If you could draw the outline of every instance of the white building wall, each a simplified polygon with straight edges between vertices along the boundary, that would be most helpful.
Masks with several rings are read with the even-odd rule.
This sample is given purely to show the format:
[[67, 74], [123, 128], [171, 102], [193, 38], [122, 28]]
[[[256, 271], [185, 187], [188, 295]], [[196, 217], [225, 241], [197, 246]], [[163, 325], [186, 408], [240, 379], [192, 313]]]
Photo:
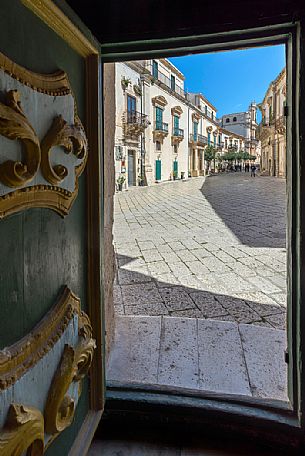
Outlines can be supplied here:
[[[161, 160], [161, 181], [169, 180], [173, 178], [173, 164], [174, 160], [178, 160], [178, 177], [180, 177], [182, 171], [187, 178], [188, 166], [188, 140], [187, 136], [188, 106], [168, 92], [155, 84], [149, 87], [149, 99], [146, 100], [148, 107], [149, 117], [151, 124], [147, 129], [147, 136], [148, 140], [146, 144], [146, 149], [148, 153], [151, 170], [149, 178], [149, 184], [156, 182], [156, 160]], [[156, 150], [156, 143], [153, 137], [153, 131], [155, 127], [156, 116], [155, 111], [155, 107], [153, 104], [153, 98], [161, 95], [166, 99], [167, 103], [163, 110], [163, 122], [168, 124], [168, 135], [163, 140], [163, 144], [161, 144], [161, 151]], [[174, 145], [172, 145], [173, 123], [172, 107], [180, 106], [183, 112], [180, 116], [179, 124], [179, 128], [184, 130], [184, 138], [179, 144], [177, 148], [178, 153], [175, 153]]]
[[[136, 98], [136, 111], [140, 111], [141, 107], [141, 96], [137, 95], [134, 90], [134, 85], [138, 85], [140, 74], [127, 66], [125, 63], [115, 63], [115, 77], [116, 111], [115, 142], [115, 166], [116, 182], [119, 176], [125, 176], [125, 181], [123, 188], [128, 188], [128, 151], [134, 151], [135, 157], [135, 161], [136, 183], [139, 172], [140, 148], [140, 138], [137, 140], [132, 140], [128, 139], [124, 136], [123, 125], [123, 116], [127, 109], [127, 96], [128, 94]], [[130, 83], [124, 91], [122, 85], [122, 78], [130, 79]], [[118, 160], [117, 157], [117, 148], [122, 147], [122, 158]]]

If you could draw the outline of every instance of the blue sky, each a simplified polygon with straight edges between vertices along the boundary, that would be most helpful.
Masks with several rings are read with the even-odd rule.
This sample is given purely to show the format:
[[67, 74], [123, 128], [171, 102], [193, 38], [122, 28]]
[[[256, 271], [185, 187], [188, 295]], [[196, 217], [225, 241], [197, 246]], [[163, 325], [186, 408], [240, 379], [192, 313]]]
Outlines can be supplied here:
[[285, 65], [285, 49], [284, 45], [277, 45], [243, 50], [193, 55], [168, 59], [186, 76], [185, 87], [189, 92], [200, 92], [218, 109], [216, 117], [220, 117], [224, 114], [243, 111], [247, 110], [249, 103], [252, 101], [261, 102], [270, 83], [278, 75]]

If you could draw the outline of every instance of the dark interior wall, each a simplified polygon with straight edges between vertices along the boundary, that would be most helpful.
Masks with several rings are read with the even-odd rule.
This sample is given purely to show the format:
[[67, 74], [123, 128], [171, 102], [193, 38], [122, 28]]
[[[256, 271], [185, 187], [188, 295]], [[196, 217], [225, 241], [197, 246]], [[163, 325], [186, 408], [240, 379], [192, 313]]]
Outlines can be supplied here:
[[167, 38], [209, 33], [251, 27], [256, 27], [276, 23], [284, 23], [299, 18], [305, 13], [305, 0], [221, 0], [217, 2], [204, 0], [195, 0], [170, 2], [165, 0], [130, 0], [126, 1], [116, 0], [105, 2], [101, 0], [88, 0], [84, 2], [75, 2], [71, 0], [66, 1], [80, 17], [99, 41], [103, 44], [111, 42], [116, 43], [123, 41], [141, 40], [156, 38]]

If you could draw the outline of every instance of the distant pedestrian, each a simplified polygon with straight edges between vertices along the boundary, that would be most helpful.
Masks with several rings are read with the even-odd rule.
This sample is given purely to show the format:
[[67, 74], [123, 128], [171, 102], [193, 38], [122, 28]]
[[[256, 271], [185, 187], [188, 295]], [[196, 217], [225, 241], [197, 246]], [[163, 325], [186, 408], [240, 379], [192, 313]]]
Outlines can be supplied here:
[[252, 164], [251, 167], [251, 177], [255, 177], [256, 173], [256, 168], [255, 164]]
[[245, 166], [245, 172], [249, 172], [249, 163], [246, 163]]

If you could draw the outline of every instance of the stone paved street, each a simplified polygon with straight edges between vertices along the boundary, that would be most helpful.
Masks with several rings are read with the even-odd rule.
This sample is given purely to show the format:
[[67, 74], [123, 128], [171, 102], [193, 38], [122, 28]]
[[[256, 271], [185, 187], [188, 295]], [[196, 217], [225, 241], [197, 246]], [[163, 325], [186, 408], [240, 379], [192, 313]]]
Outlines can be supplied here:
[[194, 178], [185, 182], [177, 181], [144, 188], [136, 188], [115, 195], [115, 216], [114, 237], [118, 266], [118, 275], [115, 287], [115, 307], [118, 315], [143, 315], [204, 318], [265, 326], [271, 328], [284, 329], [286, 312], [285, 181], [277, 178], [259, 176], [252, 178], [242, 172], [203, 178]]

